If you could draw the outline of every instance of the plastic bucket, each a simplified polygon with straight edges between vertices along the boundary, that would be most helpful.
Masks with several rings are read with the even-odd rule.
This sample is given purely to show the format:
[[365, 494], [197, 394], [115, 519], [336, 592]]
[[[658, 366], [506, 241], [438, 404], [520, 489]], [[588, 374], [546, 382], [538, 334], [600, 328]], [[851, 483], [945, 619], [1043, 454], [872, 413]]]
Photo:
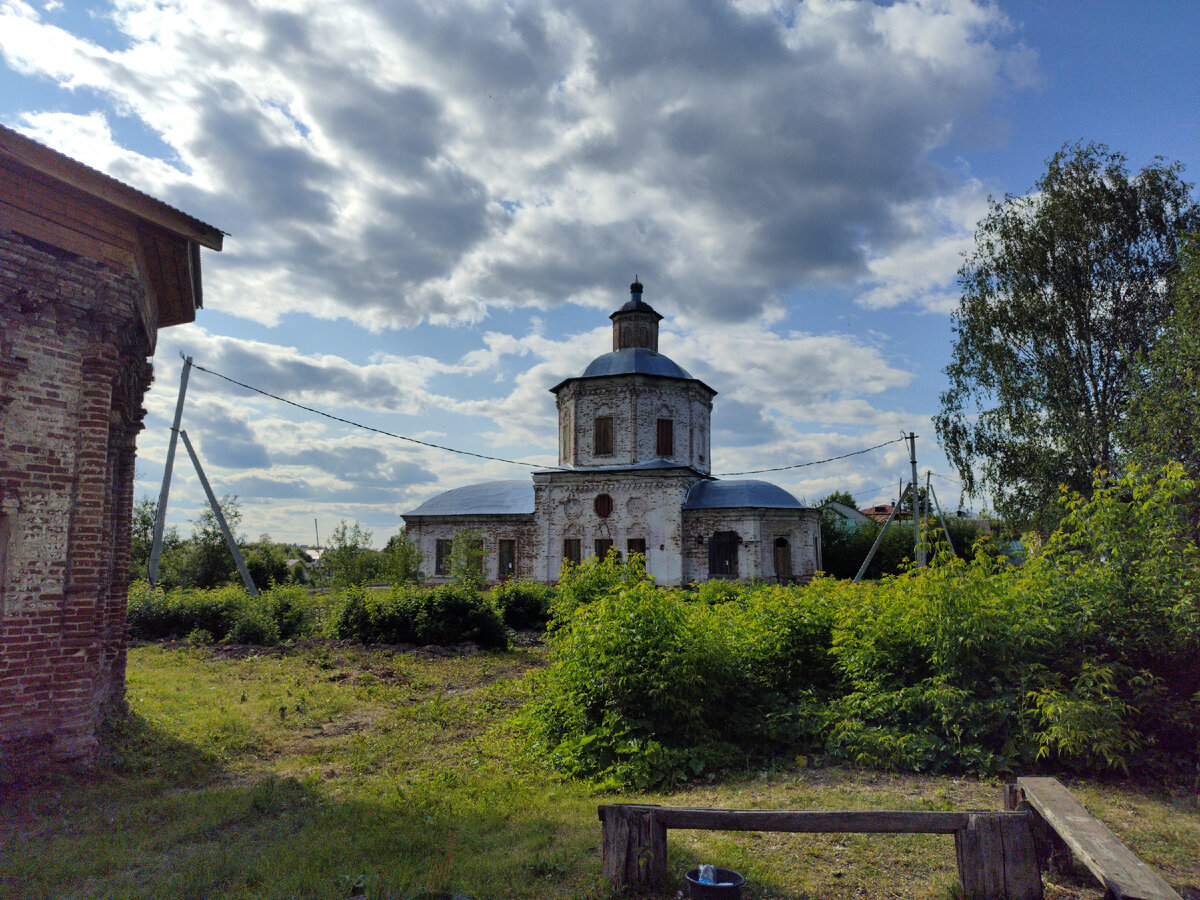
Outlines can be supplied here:
[[688, 883], [692, 900], [740, 900], [745, 879], [742, 875], [732, 870], [717, 868], [713, 871], [717, 884], [700, 883], [699, 878], [699, 867], [686, 872], [685, 876]]

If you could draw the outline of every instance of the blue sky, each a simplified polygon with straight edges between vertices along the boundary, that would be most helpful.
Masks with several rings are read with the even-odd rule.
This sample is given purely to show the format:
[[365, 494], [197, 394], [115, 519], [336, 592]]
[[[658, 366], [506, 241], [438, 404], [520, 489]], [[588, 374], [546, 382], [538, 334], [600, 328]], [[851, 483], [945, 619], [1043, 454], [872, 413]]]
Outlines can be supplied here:
[[[228, 376], [380, 429], [481, 453], [542, 464], [554, 463], [553, 386], [609, 347], [609, 313], [624, 301], [635, 273], [646, 286], [645, 300], [665, 315], [660, 349], [719, 391], [714, 412], [713, 471], [734, 472], [820, 460], [917, 431], [921, 468], [952, 477], [930, 425], [949, 358], [956, 269], [989, 198], [1030, 191], [1052, 152], [1077, 139], [1104, 142], [1139, 169], [1157, 155], [1181, 162], [1197, 178], [1200, 3], [1190, 2], [676, 2], [290, 2], [147, 0], [90, 3], [0, 0], [0, 121], [228, 231], [224, 252], [204, 254], [205, 305], [195, 324], [162, 332], [139, 452], [138, 494], [157, 494], [183, 351]], [[380, 544], [400, 526], [400, 515], [436, 491], [475, 481], [519, 477], [523, 468], [435, 451], [320, 419], [196, 372], [183, 421], [218, 492], [241, 497], [246, 535], [311, 542], [315, 517], [325, 535], [340, 520], [362, 522]], [[899, 443], [879, 452], [768, 476], [805, 499], [849, 489], [863, 504], [890, 499], [908, 465]], [[169, 515], [185, 532], [204, 499], [193, 474], [179, 465]], [[934, 480], [944, 504], [958, 503], [956, 483]]]

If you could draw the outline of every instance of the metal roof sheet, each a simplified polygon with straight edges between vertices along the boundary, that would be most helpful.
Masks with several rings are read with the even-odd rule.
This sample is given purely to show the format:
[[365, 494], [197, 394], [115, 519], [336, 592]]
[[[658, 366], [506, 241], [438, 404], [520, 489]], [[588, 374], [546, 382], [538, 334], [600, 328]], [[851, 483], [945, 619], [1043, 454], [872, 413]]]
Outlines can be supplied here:
[[693, 376], [669, 358], [648, 348], [636, 347], [609, 352], [596, 358], [589, 364], [580, 377], [587, 378], [626, 374], [641, 374], [690, 380]]
[[443, 492], [431, 498], [404, 515], [477, 515], [530, 514], [534, 513], [534, 489], [531, 480], [506, 480], [473, 484]]
[[682, 509], [757, 508], [786, 509], [808, 509], [786, 490], [768, 482], [756, 480], [740, 480], [736, 481], [701, 481], [690, 487]]

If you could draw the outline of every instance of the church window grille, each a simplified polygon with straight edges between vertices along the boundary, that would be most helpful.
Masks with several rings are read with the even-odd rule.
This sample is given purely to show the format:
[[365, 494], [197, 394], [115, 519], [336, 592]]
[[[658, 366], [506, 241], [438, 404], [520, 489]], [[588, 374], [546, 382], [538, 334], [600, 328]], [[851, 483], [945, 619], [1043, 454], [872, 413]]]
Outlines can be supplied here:
[[497, 573], [500, 580], [506, 580], [514, 577], [516, 561], [516, 540], [503, 539], [498, 542], [498, 566]]
[[578, 538], [568, 538], [564, 540], [563, 555], [565, 561], [577, 565], [581, 563], [582, 559], [581, 540]]
[[721, 531], [713, 534], [709, 541], [709, 576], [734, 578], [738, 577], [738, 546], [740, 540], [736, 532], [730, 531]]
[[450, 559], [452, 551], [452, 541], [448, 539], [437, 539], [435, 547], [435, 575], [440, 576], [449, 576], [449, 571]]
[[594, 544], [595, 554], [599, 559], [603, 559], [607, 556], [609, 551], [613, 546], [613, 540], [608, 538], [600, 538], [595, 540]]

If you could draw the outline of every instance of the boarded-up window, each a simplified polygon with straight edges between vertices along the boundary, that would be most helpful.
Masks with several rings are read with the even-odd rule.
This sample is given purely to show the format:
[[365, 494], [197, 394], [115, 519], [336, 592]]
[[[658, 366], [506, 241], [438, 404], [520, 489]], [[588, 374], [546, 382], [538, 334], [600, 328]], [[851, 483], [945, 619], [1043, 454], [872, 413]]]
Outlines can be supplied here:
[[629, 538], [627, 541], [627, 553], [630, 555], [635, 554], [646, 555], [646, 540], [643, 538]]
[[594, 438], [594, 455], [599, 456], [613, 455], [613, 416], [602, 416], [595, 419]]
[[601, 559], [605, 558], [612, 547], [614, 543], [612, 539], [605, 538], [595, 539], [594, 547], [596, 556]]
[[612, 497], [607, 494], [599, 494], [594, 501], [594, 509], [597, 515], [601, 518], [606, 518], [613, 512], [614, 504]]
[[738, 574], [738, 535], [732, 531], [721, 531], [713, 534], [709, 541], [709, 577], [725, 577], [736, 578]]
[[435, 549], [435, 575], [440, 576], [449, 576], [450, 559], [452, 551], [452, 541], [448, 539], [437, 539]]
[[564, 539], [563, 556], [565, 561], [578, 565], [582, 561], [581, 540], [578, 538], [568, 538]]
[[674, 441], [673, 420], [661, 418], [657, 420], [657, 457], [670, 458], [674, 455]]
[[498, 542], [498, 564], [497, 573], [500, 580], [506, 580], [515, 576], [516, 550], [516, 540], [503, 539]]
[[793, 578], [791, 551], [789, 541], [781, 536], [774, 541], [774, 566], [777, 579], [781, 582], [790, 582]]
[[564, 423], [561, 428], [560, 445], [560, 458], [565, 462], [569, 461], [571, 456], [570, 435], [570, 423]]

